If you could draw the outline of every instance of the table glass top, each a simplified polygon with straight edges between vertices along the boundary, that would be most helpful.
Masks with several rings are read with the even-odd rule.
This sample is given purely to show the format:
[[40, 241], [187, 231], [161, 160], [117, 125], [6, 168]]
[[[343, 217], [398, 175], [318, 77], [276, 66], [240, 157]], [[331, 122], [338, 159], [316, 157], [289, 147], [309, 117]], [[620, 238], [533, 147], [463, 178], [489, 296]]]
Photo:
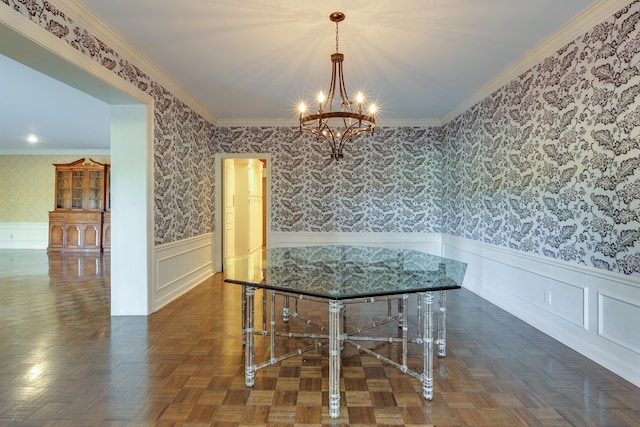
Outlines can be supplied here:
[[266, 249], [266, 256], [259, 252], [254, 256], [238, 257], [227, 260], [225, 266], [225, 282], [331, 299], [349, 299], [384, 295], [456, 289], [461, 287], [466, 268], [465, 263], [413, 250], [358, 246], [331, 245], [327, 246], [290, 247]]

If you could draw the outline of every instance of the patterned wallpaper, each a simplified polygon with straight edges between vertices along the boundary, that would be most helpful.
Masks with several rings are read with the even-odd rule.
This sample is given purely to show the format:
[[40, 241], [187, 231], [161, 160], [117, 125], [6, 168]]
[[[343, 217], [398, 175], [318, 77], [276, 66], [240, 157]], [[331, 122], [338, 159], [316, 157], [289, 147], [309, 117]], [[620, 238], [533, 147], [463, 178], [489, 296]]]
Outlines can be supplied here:
[[437, 232], [441, 229], [442, 207], [442, 188], [439, 171], [441, 167], [440, 130], [428, 128], [378, 128], [374, 134], [359, 138], [345, 148], [344, 158], [337, 161], [331, 159], [327, 144], [318, 142], [311, 136], [301, 134], [298, 128], [265, 128], [221, 127], [216, 129], [216, 151], [235, 153], [271, 153], [272, 213], [272, 230], [282, 232]]
[[91, 58], [126, 81], [152, 96], [154, 100], [154, 156], [155, 192], [154, 226], [155, 244], [167, 243], [213, 231], [213, 216], [214, 208], [213, 191], [214, 175], [211, 161], [213, 154], [211, 142], [214, 134], [214, 126], [161, 86], [133, 64], [57, 9], [51, 1], [39, 0], [0, 0], [0, 4], [4, 4], [67, 43], [81, 53]]
[[54, 163], [68, 163], [83, 158], [91, 158], [102, 163], [109, 163], [109, 156], [97, 155], [6, 155], [0, 156], [0, 222], [48, 222], [48, 212], [54, 209], [54, 198], [55, 172]]
[[272, 153], [272, 230], [277, 231], [354, 231], [441, 232], [627, 274], [640, 274], [640, 27], [640, 3], [636, 2], [588, 32], [441, 128], [381, 128], [372, 136], [362, 137], [346, 149], [344, 160], [332, 162], [323, 144], [318, 145], [294, 128], [217, 128], [207, 122], [137, 68], [43, 0], [0, 0], [102, 65], [154, 97], [156, 125], [154, 130], [155, 210], [155, 244], [166, 243], [212, 231], [214, 210], [212, 157], [215, 151]]
[[344, 161], [331, 162], [325, 147], [289, 128], [217, 128], [216, 152], [273, 152], [272, 184], [273, 231], [373, 231], [440, 232], [626, 274], [640, 274], [640, 62], [640, 2], [634, 3], [542, 62], [441, 128], [379, 129], [373, 137], [359, 139], [346, 150]]
[[640, 96], [640, 3], [636, 2], [566, 46], [444, 127], [443, 181], [446, 192], [443, 228], [445, 233], [627, 274], [640, 273]]

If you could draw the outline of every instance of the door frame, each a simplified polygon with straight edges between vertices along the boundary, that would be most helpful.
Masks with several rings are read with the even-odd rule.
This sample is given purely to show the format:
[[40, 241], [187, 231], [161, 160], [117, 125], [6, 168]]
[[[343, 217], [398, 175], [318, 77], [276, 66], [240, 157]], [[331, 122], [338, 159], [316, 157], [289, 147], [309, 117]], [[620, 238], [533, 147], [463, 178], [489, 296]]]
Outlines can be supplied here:
[[154, 294], [153, 247], [153, 208], [154, 204], [153, 183], [153, 97], [124, 80], [89, 57], [77, 51], [69, 45], [8, 7], [0, 6], [0, 35], [3, 41], [0, 47], [0, 53], [55, 79], [97, 98], [111, 105], [111, 139], [110, 144], [112, 205], [111, 289], [110, 302], [111, 316], [126, 315], [147, 315], [152, 311]]
[[271, 182], [272, 158], [270, 153], [216, 153], [214, 162], [215, 172], [214, 183], [215, 195], [215, 213], [214, 236], [213, 266], [215, 272], [219, 272], [223, 271], [223, 236], [224, 230], [223, 217], [224, 213], [223, 186], [224, 159], [267, 159], [266, 178], [266, 231], [267, 247], [270, 247], [271, 237], [271, 193], [272, 195]]

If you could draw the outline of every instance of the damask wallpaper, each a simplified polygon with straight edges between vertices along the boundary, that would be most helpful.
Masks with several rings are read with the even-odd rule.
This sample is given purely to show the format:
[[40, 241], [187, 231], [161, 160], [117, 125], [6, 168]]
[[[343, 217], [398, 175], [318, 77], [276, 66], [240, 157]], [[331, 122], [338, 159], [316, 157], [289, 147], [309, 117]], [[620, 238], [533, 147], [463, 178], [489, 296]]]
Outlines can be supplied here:
[[154, 157], [155, 193], [154, 228], [155, 244], [167, 243], [213, 231], [213, 219], [214, 205], [213, 194], [214, 176], [211, 161], [214, 155], [212, 144], [214, 126], [138, 68], [59, 10], [48, 0], [0, 0], [4, 4], [37, 24], [81, 53], [91, 58], [126, 81], [152, 96], [154, 100]]
[[640, 96], [640, 3], [635, 2], [557, 52], [446, 125], [443, 130], [443, 184], [445, 190], [443, 232], [472, 239], [627, 274], [640, 274]]
[[441, 128], [383, 128], [372, 137], [362, 138], [348, 148], [343, 161], [331, 162], [324, 147], [291, 128], [217, 128], [216, 152], [273, 152], [273, 231], [373, 231], [440, 232], [626, 274], [640, 274], [640, 43], [640, 2], [635, 2], [568, 45]]
[[301, 134], [298, 128], [218, 127], [216, 131], [216, 151], [234, 153], [272, 153], [271, 175], [272, 195], [272, 230], [283, 232], [437, 232], [441, 229], [442, 207], [441, 163], [440, 134], [439, 129], [419, 128], [378, 128], [373, 135], [361, 137], [345, 148], [344, 158], [337, 161], [331, 159], [327, 144]]

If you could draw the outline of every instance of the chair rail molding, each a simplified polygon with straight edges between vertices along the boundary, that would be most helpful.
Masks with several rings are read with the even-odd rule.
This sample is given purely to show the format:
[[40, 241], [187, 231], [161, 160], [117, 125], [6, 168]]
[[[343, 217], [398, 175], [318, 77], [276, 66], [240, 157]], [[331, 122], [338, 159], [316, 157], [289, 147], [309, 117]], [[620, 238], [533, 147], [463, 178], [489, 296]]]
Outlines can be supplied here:
[[411, 249], [441, 256], [441, 237], [440, 233], [398, 233], [376, 232], [271, 232], [271, 237], [268, 243], [269, 247], [303, 246], [322, 245], [355, 245], [394, 248]]

